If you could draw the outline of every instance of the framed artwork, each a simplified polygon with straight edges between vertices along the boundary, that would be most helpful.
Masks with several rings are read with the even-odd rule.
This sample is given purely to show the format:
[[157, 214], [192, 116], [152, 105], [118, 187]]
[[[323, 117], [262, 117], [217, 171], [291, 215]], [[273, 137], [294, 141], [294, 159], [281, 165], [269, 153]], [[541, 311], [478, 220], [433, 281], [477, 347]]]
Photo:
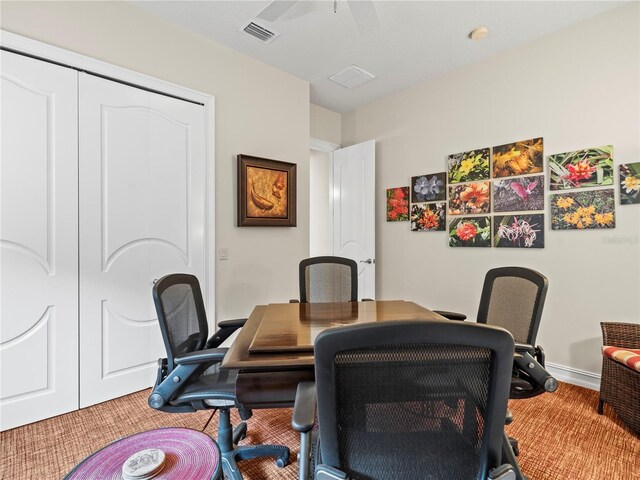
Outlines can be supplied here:
[[631, 204], [640, 204], [640, 162], [624, 164], [619, 165], [620, 193], [620, 201], [622, 205]]
[[525, 140], [503, 145], [493, 147], [493, 177], [495, 178], [540, 173], [543, 171], [543, 138], [534, 138], [536, 139]]
[[518, 215], [493, 216], [494, 247], [506, 248], [544, 248], [544, 214], [524, 214]]
[[411, 182], [412, 189], [411, 194], [412, 203], [416, 203], [432, 201], [441, 201], [445, 200], [446, 194], [446, 172], [430, 174], [412, 177]]
[[409, 186], [405, 187], [401, 187], [391, 188], [386, 190], [386, 218], [388, 222], [393, 221], [409, 221]]
[[411, 231], [444, 231], [446, 226], [446, 203], [442, 202], [443, 203], [435, 203], [413, 204], [411, 207]]
[[449, 183], [454, 183], [467, 182], [481, 180], [488, 180], [490, 177], [489, 163], [490, 157], [490, 148], [486, 148], [469, 151], [447, 156], [448, 177]]
[[613, 145], [551, 155], [548, 156], [551, 190], [573, 189], [577, 188], [601, 186], [612, 186], [614, 182], [613, 165]]
[[614, 190], [611, 188], [551, 195], [551, 226], [553, 230], [586, 229], [600, 229], [615, 228], [615, 209]]
[[296, 164], [240, 154], [237, 158], [238, 180], [238, 226], [296, 226]]
[[449, 246], [454, 247], [491, 247], [491, 223], [489, 215], [481, 217], [462, 217], [451, 220], [449, 227]]
[[490, 182], [479, 182], [450, 186], [449, 189], [449, 209], [448, 214], [455, 215], [490, 213], [490, 195], [491, 193]]
[[533, 176], [503, 179], [496, 179], [493, 183], [493, 200], [494, 212], [526, 211], [531, 210], [544, 210], [544, 175]]

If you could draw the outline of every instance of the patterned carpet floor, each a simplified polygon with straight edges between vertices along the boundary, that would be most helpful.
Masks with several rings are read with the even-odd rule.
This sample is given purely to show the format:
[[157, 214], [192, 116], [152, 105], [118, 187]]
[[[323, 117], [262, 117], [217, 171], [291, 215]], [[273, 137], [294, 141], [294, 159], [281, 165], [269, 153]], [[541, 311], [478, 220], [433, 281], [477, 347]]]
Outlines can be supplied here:
[[[514, 416], [514, 423], [507, 427], [508, 434], [518, 439], [521, 451], [519, 461], [522, 470], [532, 480], [640, 480], [640, 438], [624, 426], [607, 405], [603, 416], [596, 414], [597, 392], [562, 383], [557, 392], [530, 399], [510, 402], [510, 408]], [[146, 404], [149, 391], [145, 390], [75, 412], [0, 433], [0, 478], [9, 480], [26, 479], [60, 479], [89, 454], [115, 440], [141, 431], [170, 426], [191, 428], [204, 431], [215, 437], [217, 425], [217, 415], [206, 425], [211, 415], [209, 411], [190, 414], [168, 414], [152, 410]], [[292, 464], [282, 469], [277, 468], [271, 459], [258, 459], [240, 463], [245, 480], [296, 479], [299, 438], [290, 425], [291, 411], [287, 409], [254, 410], [254, 415], [248, 422], [249, 434], [242, 444], [265, 443], [285, 444], [291, 448]]]

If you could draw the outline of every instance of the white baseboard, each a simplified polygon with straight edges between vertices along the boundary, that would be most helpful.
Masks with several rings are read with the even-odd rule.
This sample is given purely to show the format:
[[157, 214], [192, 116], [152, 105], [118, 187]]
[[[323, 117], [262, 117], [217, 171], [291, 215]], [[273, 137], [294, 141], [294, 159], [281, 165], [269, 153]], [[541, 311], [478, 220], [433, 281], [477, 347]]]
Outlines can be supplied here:
[[600, 385], [600, 375], [594, 373], [548, 362], [544, 366], [557, 380], [593, 390], [599, 391]]

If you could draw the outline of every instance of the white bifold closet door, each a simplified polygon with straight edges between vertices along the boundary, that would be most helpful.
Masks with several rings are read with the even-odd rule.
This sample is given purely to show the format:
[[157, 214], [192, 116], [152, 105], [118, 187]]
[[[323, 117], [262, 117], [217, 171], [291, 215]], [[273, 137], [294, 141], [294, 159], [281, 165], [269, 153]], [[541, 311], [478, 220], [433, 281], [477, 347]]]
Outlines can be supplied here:
[[157, 359], [166, 355], [151, 295], [153, 280], [169, 273], [192, 273], [200, 279], [202, 288], [206, 288], [204, 275], [205, 193], [204, 108], [199, 105], [81, 73], [79, 77], [79, 164], [80, 338], [80, 407], [86, 406], [151, 386], [155, 377]]
[[3, 51], [0, 56], [2, 65], [0, 95], [1, 117], [0, 212], [0, 428], [4, 430], [73, 410], [78, 408], [78, 323], [77, 122], [77, 74], [73, 70]]

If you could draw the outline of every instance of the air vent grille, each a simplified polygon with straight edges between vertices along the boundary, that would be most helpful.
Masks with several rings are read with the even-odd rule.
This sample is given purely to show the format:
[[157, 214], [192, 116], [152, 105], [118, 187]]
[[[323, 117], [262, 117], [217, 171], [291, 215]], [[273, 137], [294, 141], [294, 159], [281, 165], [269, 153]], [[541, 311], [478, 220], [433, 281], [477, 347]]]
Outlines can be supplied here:
[[269, 43], [271, 42], [280, 35], [279, 33], [268, 29], [264, 26], [259, 24], [252, 20], [250, 20], [239, 29], [265, 43]]
[[375, 78], [376, 77], [372, 74], [355, 65], [351, 65], [351, 66], [329, 77], [329, 79], [347, 88], [353, 88], [361, 85]]

